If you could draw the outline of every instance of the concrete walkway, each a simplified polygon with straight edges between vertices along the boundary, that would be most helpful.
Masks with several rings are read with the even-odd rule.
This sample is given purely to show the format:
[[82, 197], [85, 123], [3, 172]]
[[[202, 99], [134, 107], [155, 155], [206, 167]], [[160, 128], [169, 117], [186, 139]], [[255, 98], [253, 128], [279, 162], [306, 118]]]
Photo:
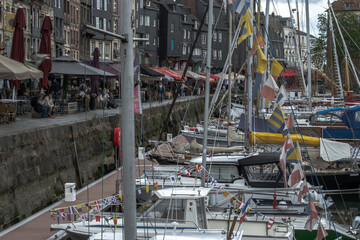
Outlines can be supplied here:
[[[6, 136], [18, 133], [23, 132], [29, 131], [41, 128], [45, 128], [57, 126], [66, 125], [76, 122], [86, 121], [92, 119], [96, 117], [108, 116], [115, 115], [121, 113], [121, 107], [118, 107], [118, 109], [108, 109], [104, 110], [100, 109], [94, 110], [87, 112], [79, 112], [72, 114], [66, 114], [57, 116], [54, 118], [41, 119], [37, 118], [31, 118], [31, 113], [28, 112], [24, 115], [20, 115], [16, 117], [16, 122], [8, 124], [0, 124], [0, 137]], [[146, 109], [160, 106], [161, 105], [171, 104], [172, 99], [168, 100], [164, 100], [163, 103], [155, 102], [151, 102], [143, 103], [143, 109]], [[195, 99], [199, 98], [203, 98], [203, 96], [186, 96], [188, 97], [178, 98], [176, 102], [184, 102]]]
[[[64, 202], [64, 199], [56, 203], [25, 219], [11, 227], [0, 232], [0, 239], [3, 240], [25, 239], [40, 240], [47, 239], [56, 233], [56, 231], [50, 231], [50, 224], [57, 224], [57, 220], [51, 219], [49, 210], [53, 208], [59, 208], [72, 206], [100, 199], [104, 197], [110, 196], [115, 193], [115, 183], [117, 178], [121, 179], [121, 169], [110, 173], [85, 187], [77, 192], [77, 198], [75, 202]], [[97, 110], [86, 112], [64, 115], [51, 119], [32, 119], [29, 112], [26, 115], [18, 116], [15, 123], [0, 125], [0, 137], [15, 134], [20, 132], [29, 131], [36, 129], [51, 127], [70, 124], [74, 122], [86, 121], [95, 117], [102, 117], [103, 115], [115, 115], [121, 113], [121, 108], [118, 109], [104, 110]], [[136, 160], [136, 174], [138, 178], [143, 172], [144, 168], [148, 169], [156, 163], [148, 161], [142, 161]], [[144, 109], [155, 107], [166, 104], [171, 105], [172, 99], [163, 101], [161, 104], [156, 102], [142, 104]], [[177, 103], [204, 97], [202, 96], [190, 96], [182, 98], [178, 98]]]

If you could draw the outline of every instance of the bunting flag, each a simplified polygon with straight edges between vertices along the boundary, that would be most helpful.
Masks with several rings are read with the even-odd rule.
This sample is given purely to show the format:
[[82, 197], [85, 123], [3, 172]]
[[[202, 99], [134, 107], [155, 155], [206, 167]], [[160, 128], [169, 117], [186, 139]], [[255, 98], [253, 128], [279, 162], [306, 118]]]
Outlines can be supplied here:
[[96, 201], [94, 202], [98, 211], [99, 213], [100, 211], [100, 206], [99, 201]]
[[117, 200], [116, 196], [112, 196], [112, 201], [115, 205], [117, 201]]
[[190, 169], [186, 169], [185, 172], [186, 176], [189, 177], [190, 177]]
[[217, 188], [216, 195], [217, 196], [219, 192], [222, 187], [223, 186], [220, 186]]
[[138, 195], [141, 195], [142, 193], [141, 189], [137, 189]]
[[288, 183], [289, 186], [292, 187], [301, 181], [304, 177], [304, 175], [300, 164], [298, 163], [296, 163], [294, 168], [291, 174], [290, 175]]
[[244, 220], [247, 213], [250, 209], [248, 206], [251, 199], [250, 197], [246, 202], [244, 206], [241, 211], [240, 216], [240, 222], [241, 224]]
[[254, 40], [252, 48], [250, 52], [250, 57], [251, 55], [252, 57], [259, 48], [257, 47], [264, 47], [265, 45], [265, 43], [262, 36], [260, 32], [257, 32], [256, 38]]
[[287, 118], [285, 126], [282, 133], [282, 134], [284, 138], [287, 134], [291, 134], [290, 130], [294, 128], [293, 114], [291, 112], [288, 116], [288, 118]]
[[60, 211], [61, 216], [63, 220], [65, 220], [65, 216], [66, 218], [64, 211], [64, 209], [60, 209], [59, 211]]
[[277, 101], [278, 105], [283, 106], [287, 99], [288, 99], [286, 90], [284, 85], [281, 86], [276, 98], [276, 103]]
[[275, 131], [278, 132], [284, 127], [285, 119], [285, 115], [280, 105], [277, 105], [277, 106], [273, 112], [270, 118], [269, 118], [267, 122], [269, 127], [270, 128]]
[[197, 173], [199, 172], [199, 165], [195, 165], [194, 168]]
[[302, 182], [299, 193], [298, 194], [298, 202], [302, 202], [301, 201], [303, 194], [308, 193], [308, 188], [307, 184], [306, 179]]
[[91, 210], [91, 205], [92, 204], [88, 203], [86, 204], [86, 208], [88, 211]]
[[241, 209], [245, 206], [244, 205], [240, 200], [237, 208], [237, 209]]
[[211, 186], [214, 186], [216, 183], [217, 182], [215, 178], [212, 178], [211, 183], [210, 181]]
[[107, 198], [104, 198], [102, 201], [104, 205], [104, 206], [108, 205], [109, 202]]
[[177, 176], [178, 180], [181, 181], [181, 173], [178, 173]]
[[259, 46], [256, 48], [258, 48], [257, 55], [257, 72], [263, 74], [265, 73], [267, 66], [268, 61], [267, 60], [265, 56]]
[[238, 45], [249, 36], [254, 32], [253, 29], [250, 19], [252, 18], [252, 16], [249, 10], [247, 10], [245, 15], [241, 17], [240, 25], [241, 27], [244, 23], [244, 26], [240, 36], [237, 42], [238, 44]]
[[207, 173], [205, 175], [205, 180], [209, 180], [208, 179], [210, 175]]
[[269, 223], [268, 221], [267, 229], [270, 229], [272, 226], [274, 222], [274, 219], [270, 218], [269, 219]]
[[248, 9], [250, 5], [250, 0], [235, 0], [233, 5], [232, 7], [232, 11], [233, 11], [241, 15], [244, 15], [245, 13]]
[[286, 168], [287, 153], [290, 149], [294, 148], [294, 146], [290, 135], [288, 135], [285, 137], [285, 141], [280, 155], [280, 163], [283, 173], [284, 187], [287, 187]]
[[123, 198], [123, 195], [121, 189], [119, 192], [119, 198], [122, 202]]
[[174, 183], [175, 183], [175, 176], [171, 176], [170, 179], [171, 182]]
[[276, 80], [279, 76], [281, 73], [283, 69], [282, 65], [274, 58], [273, 59], [271, 66], [270, 73], [274, 78]]
[[83, 215], [81, 216], [82, 224], [85, 228], [86, 222], [86, 220], [85, 215]]
[[59, 214], [58, 212], [57, 214], [57, 223], [59, 224], [60, 219]]
[[252, 97], [253, 99], [257, 99], [257, 94], [260, 87], [261, 82], [263, 74], [256, 72], [256, 76], [255, 81], [252, 92]]
[[279, 88], [276, 83], [272, 76], [270, 74], [267, 80], [264, 85], [260, 95], [264, 98], [270, 101], [274, 100], [273, 99], [276, 95], [279, 90]]
[[319, 221], [318, 226], [318, 228], [316, 240], [321, 240], [327, 237], [325, 236], [328, 236], [328, 234], [321, 223], [321, 221]]
[[[291, 144], [294, 146], [292, 148], [288, 150], [286, 160], [289, 161], [295, 161], [297, 162], [302, 160], [300, 149], [300, 146], [298, 142], [297, 141], [294, 145], [291, 140]], [[286, 135], [289, 136], [291, 135]]]
[[306, 212], [309, 214], [309, 218], [305, 224], [305, 228], [309, 231], [311, 232], [313, 230], [314, 226], [319, 218], [317, 211], [310, 194], [309, 195], [309, 204], [306, 210]]
[[95, 216], [96, 222], [100, 222], [100, 216], [98, 215]]
[[76, 208], [78, 212], [82, 212], [82, 205], [77, 205]]
[[72, 221], [71, 216], [71, 214], [67, 214], [67, 219], [68, 221]]
[[223, 195], [224, 197], [228, 197], [229, 196], [229, 192], [227, 191], [225, 191]]
[[146, 185], [145, 187], [146, 193], [149, 193], [149, 185]]
[[117, 217], [115, 216], [113, 216], [113, 220], [115, 228], [117, 228]]
[[158, 190], [158, 182], [154, 182], [154, 190]]

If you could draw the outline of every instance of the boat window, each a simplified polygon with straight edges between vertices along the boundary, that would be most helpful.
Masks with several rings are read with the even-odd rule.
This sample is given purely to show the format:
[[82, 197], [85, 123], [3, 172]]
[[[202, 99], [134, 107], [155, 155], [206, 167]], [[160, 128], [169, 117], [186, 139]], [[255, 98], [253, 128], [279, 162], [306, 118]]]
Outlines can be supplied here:
[[231, 166], [217, 165], [213, 165], [212, 164], [211, 169], [210, 166], [207, 166], [207, 169], [210, 169], [210, 176], [214, 178], [219, 182], [226, 183], [232, 183], [235, 179], [239, 179], [240, 178], [239, 173], [237, 166]]
[[360, 122], [360, 112], [355, 112], [355, 122]]
[[185, 201], [182, 199], [174, 199], [170, 201], [170, 199], [165, 199], [167, 200], [163, 200], [158, 204], [152, 208], [151, 208], [145, 213], [145, 217], [161, 219], [178, 220], [176, 221], [183, 220], [184, 220], [185, 214], [184, 215], [185, 209]]
[[244, 168], [249, 181], [252, 182], [275, 182], [279, 179], [278, 178], [281, 173], [281, 171], [279, 171], [278, 166], [275, 163], [271, 164], [266, 164], [250, 166], [245, 166]]

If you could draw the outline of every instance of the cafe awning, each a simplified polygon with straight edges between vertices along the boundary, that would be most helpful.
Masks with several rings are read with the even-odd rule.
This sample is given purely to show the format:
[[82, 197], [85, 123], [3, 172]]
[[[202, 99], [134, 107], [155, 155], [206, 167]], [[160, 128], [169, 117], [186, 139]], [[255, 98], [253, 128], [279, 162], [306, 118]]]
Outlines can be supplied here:
[[[182, 75], [177, 72], [170, 69], [166, 67], [160, 67], [156, 66], [151, 68], [156, 71], [157, 71], [166, 75], [176, 80], [177, 81], [181, 81]], [[184, 80], [187, 81], [187, 77], [185, 77]]]
[[[186, 77], [196, 80], [204, 80], [207, 78], [199, 74], [189, 70], [187, 70], [186, 75]], [[178, 72], [178, 73], [182, 75], [183, 74], [183, 70], [176, 71]]]
[[142, 66], [140, 66], [140, 70], [141, 74], [153, 77], [164, 77], [164, 74], [154, 70], [153, 69]]

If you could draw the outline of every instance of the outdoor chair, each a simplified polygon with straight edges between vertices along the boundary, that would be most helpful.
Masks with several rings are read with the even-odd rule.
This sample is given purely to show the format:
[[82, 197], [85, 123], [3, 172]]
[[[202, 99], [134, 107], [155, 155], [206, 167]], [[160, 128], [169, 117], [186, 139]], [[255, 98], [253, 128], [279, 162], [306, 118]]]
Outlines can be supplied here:
[[9, 121], [10, 122], [15, 122], [16, 117], [17, 105], [15, 102], [10, 102], [8, 105], [8, 109], [7, 113]]
[[1, 102], [0, 103], [0, 121], [1, 123], [6, 122], [7, 122], [7, 107], [5, 103]]

